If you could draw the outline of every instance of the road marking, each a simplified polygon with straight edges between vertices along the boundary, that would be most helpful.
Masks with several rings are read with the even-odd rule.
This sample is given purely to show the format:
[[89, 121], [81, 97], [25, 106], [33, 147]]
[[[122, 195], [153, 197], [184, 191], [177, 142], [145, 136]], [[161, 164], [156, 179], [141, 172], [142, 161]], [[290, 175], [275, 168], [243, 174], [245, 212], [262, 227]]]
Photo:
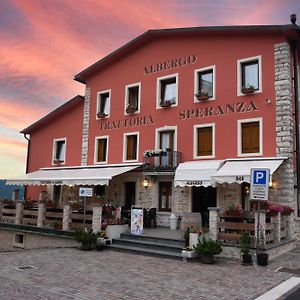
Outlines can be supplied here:
[[274, 288], [271, 290], [255, 299], [256, 300], [272, 300], [277, 299], [281, 296], [285, 294], [300, 283], [300, 278], [298, 277], [292, 277], [287, 280]]

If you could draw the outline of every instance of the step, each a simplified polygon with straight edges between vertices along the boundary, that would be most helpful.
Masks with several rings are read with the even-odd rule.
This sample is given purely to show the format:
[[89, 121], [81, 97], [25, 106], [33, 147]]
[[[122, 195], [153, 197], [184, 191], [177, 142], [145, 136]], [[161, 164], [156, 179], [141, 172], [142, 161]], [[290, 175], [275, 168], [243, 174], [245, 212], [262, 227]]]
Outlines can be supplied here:
[[133, 252], [134, 253], [138, 254], [142, 254], [158, 256], [172, 258], [182, 258], [181, 253], [181, 251], [177, 253], [175, 252], [166, 251], [154, 249], [140, 248], [132, 246], [115, 244], [111, 244], [113, 245], [108, 246], [108, 249], [119, 251]]
[[153, 243], [163, 244], [169, 246], [171, 245], [183, 248], [185, 244], [184, 240], [182, 239], [170, 239], [166, 238], [149, 236], [143, 235], [133, 235], [125, 233], [123, 234], [121, 234], [121, 239], [132, 240], [139, 241], [143, 241]]
[[138, 248], [143, 248], [159, 250], [171, 252], [181, 252], [182, 248], [182, 245], [175, 245], [164, 243], [163, 243], [148, 241], [141, 239], [142, 240], [134, 239], [127, 239], [123, 237], [119, 239], [113, 239], [113, 245], [123, 245], [130, 246]]

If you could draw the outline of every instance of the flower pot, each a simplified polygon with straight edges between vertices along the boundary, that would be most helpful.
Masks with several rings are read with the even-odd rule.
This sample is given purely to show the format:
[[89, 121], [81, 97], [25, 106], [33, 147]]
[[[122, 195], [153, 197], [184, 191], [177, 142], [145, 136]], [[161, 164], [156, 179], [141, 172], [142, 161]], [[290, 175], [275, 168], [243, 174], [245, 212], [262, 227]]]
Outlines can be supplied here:
[[82, 250], [92, 250], [92, 244], [88, 243], [89, 244], [85, 243], [80, 243], [79, 249], [80, 248]]
[[160, 106], [166, 108], [171, 106], [171, 102], [169, 101], [164, 101], [166, 102], [162, 102], [161, 101]]
[[257, 264], [260, 266], [267, 266], [268, 264], [268, 254], [266, 253], [258, 253], [257, 256]]
[[243, 87], [241, 91], [242, 93], [248, 95], [246, 94], [250, 94], [254, 93], [255, 89], [254, 87]]
[[201, 257], [201, 262], [205, 263], [206, 264], [213, 264], [214, 262], [214, 256], [211, 254], [202, 254]]
[[130, 114], [136, 112], [137, 110], [135, 107], [131, 106], [126, 109], [126, 113]]
[[98, 118], [104, 118], [108, 115], [107, 114], [102, 112], [98, 112], [97, 115]]
[[252, 265], [252, 258], [251, 254], [247, 253], [249, 254], [243, 254], [242, 257], [242, 264], [245, 265]]
[[207, 95], [196, 95], [197, 100], [200, 101], [204, 101], [209, 99], [209, 96]]

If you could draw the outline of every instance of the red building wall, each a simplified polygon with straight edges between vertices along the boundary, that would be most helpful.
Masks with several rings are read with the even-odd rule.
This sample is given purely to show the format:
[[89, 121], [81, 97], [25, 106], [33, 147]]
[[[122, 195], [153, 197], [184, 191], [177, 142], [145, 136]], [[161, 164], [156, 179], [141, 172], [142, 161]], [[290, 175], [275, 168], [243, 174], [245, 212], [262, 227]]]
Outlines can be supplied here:
[[[37, 128], [32, 132], [30, 134], [30, 144], [28, 166], [28, 173], [35, 171], [43, 167], [53, 167], [52, 161], [53, 141], [55, 139], [66, 138], [66, 149], [65, 164], [62, 166], [77, 166], [81, 164], [81, 149], [82, 137], [83, 115], [83, 101], [82, 101], [65, 112], [55, 117], [46, 124]], [[39, 192], [47, 188], [42, 186], [37, 187], [31, 186], [27, 186], [26, 197], [35, 200], [39, 198]]]
[[[276, 156], [275, 108], [274, 67], [274, 44], [286, 41], [283, 36], [277, 35], [245, 33], [241, 34], [209, 34], [184, 36], [180, 35], [168, 38], [157, 38], [116, 60], [87, 80], [87, 86], [91, 88], [90, 121], [88, 164], [94, 164], [94, 150], [95, 136], [110, 135], [108, 163], [122, 163], [123, 136], [124, 132], [140, 132], [139, 161], [142, 161], [143, 150], [155, 148], [155, 129], [160, 127], [177, 125], [177, 150], [182, 152], [184, 161], [193, 160], [193, 124], [215, 123], [216, 137], [216, 148], [215, 159], [233, 158], [237, 156], [237, 120], [261, 117], [263, 118], [263, 157]], [[262, 93], [249, 96], [237, 96], [237, 60], [262, 55]], [[194, 103], [194, 70], [212, 65], [216, 65], [216, 100], [203, 103]], [[165, 109], [156, 109], [156, 93], [157, 77], [178, 73], [178, 106]], [[194, 117], [183, 119], [179, 114], [183, 115], [182, 111], [211, 107], [215, 110], [220, 105], [225, 108], [227, 104], [244, 102], [245, 108], [249, 107], [250, 101], [254, 102], [258, 110], [249, 112], [231, 113], [216, 116]], [[128, 116], [124, 115], [125, 85], [141, 82], [141, 113]], [[176, 68], [145, 75], [144, 67], [177, 58], [186, 57], [193, 54], [197, 56], [196, 63]], [[96, 120], [96, 102], [97, 92], [111, 89], [111, 105], [110, 118], [102, 120]], [[117, 129], [103, 129], [106, 121], [112, 126], [112, 122], [122, 120], [121, 124], [125, 124], [123, 120], [151, 115], [154, 124], [129, 126], [122, 125]], [[271, 103], [267, 104], [266, 99], [270, 99]]]

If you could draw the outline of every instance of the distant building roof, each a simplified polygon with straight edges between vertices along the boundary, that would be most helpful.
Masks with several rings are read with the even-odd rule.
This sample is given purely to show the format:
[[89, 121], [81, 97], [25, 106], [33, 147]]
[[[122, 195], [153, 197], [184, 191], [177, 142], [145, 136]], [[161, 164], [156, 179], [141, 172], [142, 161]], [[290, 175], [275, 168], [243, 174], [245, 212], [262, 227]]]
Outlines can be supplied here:
[[78, 81], [85, 84], [87, 79], [96, 72], [100, 70], [108, 64], [119, 58], [123, 55], [136, 48], [148, 41], [152, 39], [157, 37], [170, 36], [174, 36], [183, 34], [188, 35], [220, 33], [218, 32], [229, 33], [239, 32], [248, 33], [252, 32], [259, 33], [264, 33], [281, 32], [287, 35], [292, 39], [299, 39], [299, 35], [300, 29], [296, 24], [289, 24], [285, 25], [259, 25], [237, 26], [215, 26], [199, 27], [179, 28], [167, 29], [149, 30], [145, 32], [137, 37], [111, 53], [74, 76], [74, 80]]
[[80, 103], [83, 103], [84, 99], [84, 97], [80, 95], [77, 95], [68, 101], [37, 121], [21, 131], [21, 133], [25, 134], [29, 134], [36, 129], [45, 124], [51, 120], [57, 117], [68, 110], [77, 105]]

